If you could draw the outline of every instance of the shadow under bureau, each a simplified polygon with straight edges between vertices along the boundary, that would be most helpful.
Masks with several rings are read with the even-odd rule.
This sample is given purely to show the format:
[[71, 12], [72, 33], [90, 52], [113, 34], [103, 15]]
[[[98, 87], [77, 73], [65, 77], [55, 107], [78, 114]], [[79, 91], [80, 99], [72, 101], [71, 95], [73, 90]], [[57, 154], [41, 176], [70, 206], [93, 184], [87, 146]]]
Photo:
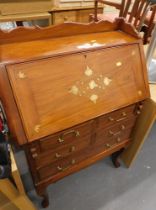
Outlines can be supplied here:
[[147, 78], [146, 67], [142, 46], [142, 42], [133, 27], [122, 20], [124, 19], [117, 19], [114, 23], [104, 22], [87, 24], [69, 23], [42, 29], [40, 28], [18, 28], [10, 32], [4, 32], [0, 31], [0, 37], [1, 41], [0, 48], [1, 53], [0, 64], [0, 98], [7, 116], [10, 132], [14, 141], [25, 150], [37, 193], [44, 198], [42, 204], [45, 208], [48, 204], [48, 197], [46, 193], [46, 187], [50, 184], [72, 173], [82, 169], [107, 156], [111, 155], [113, 163], [117, 167], [121, 166], [118, 159], [123, 150], [130, 145], [132, 140], [131, 135], [135, 127], [135, 124], [144, 104], [144, 100], [149, 99], [149, 90]]

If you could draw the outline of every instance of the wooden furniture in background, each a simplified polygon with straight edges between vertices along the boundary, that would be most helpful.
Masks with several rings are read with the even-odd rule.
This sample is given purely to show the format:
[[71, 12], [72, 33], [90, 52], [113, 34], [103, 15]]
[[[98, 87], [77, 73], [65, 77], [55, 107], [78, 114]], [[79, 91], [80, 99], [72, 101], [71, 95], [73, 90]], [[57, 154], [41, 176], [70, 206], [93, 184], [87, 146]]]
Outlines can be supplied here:
[[[89, 14], [94, 12], [94, 6], [84, 6], [82, 7], [63, 7], [65, 8], [57, 7], [53, 7], [51, 11], [52, 17], [52, 23], [55, 24], [59, 24], [65, 22], [89, 22]], [[103, 7], [101, 6], [100, 5], [97, 9], [99, 13], [102, 13], [103, 11]]]
[[149, 43], [151, 39], [154, 28], [156, 24], [156, 4], [155, 4], [151, 6], [151, 11], [149, 11], [145, 19], [144, 26], [144, 30], [143, 30], [145, 34], [144, 35], [144, 44]]
[[[136, 1], [130, 0], [121, 0], [121, 3], [117, 3], [113, 1], [97, 0], [95, 0], [95, 7], [94, 14], [90, 14], [90, 21], [97, 21], [104, 20], [108, 20], [113, 22], [117, 17], [124, 17], [129, 23], [133, 24], [135, 28], [139, 31], [143, 31], [144, 33], [143, 40], [144, 44], [145, 44], [149, 43], [154, 26], [156, 22], [156, 7], [155, 5], [150, 3], [150, 1], [146, 0], [140, 0]], [[118, 12], [120, 13], [101, 14], [97, 11], [98, 3], [103, 3], [104, 5], [108, 5], [113, 7], [120, 11]]]
[[121, 3], [112, 2], [112, 1], [99, 0], [95, 0], [95, 10], [94, 15], [91, 15], [91, 19], [92, 19], [95, 21], [105, 20], [114, 21], [115, 18], [117, 17], [116, 14], [98, 14], [97, 7], [98, 7], [98, 3], [103, 3], [103, 4], [112, 6], [119, 10], [119, 17], [123, 17], [124, 18], [130, 23], [139, 31], [141, 30], [143, 24], [148, 11], [149, 11], [150, 1], [146, 0], [139, 0], [135, 1], [129, 0], [121, 0]]
[[0, 22], [4, 22], [15, 21], [17, 22], [18, 21], [22, 22], [25, 21], [43, 20], [48, 20], [49, 25], [51, 25], [51, 14], [47, 12], [44, 12], [40, 13], [32, 13], [24, 14], [8, 15], [0, 15]]
[[12, 173], [12, 177], [16, 185], [16, 188], [15, 185], [8, 179], [1, 179], [0, 182], [0, 209], [3, 210], [36, 210], [35, 206], [32, 203], [26, 195], [24, 190], [23, 186], [18, 169], [12, 152], [11, 150]]
[[59, 180], [66, 176], [82, 169], [111, 154], [114, 166], [119, 167], [118, 157], [124, 148], [129, 147], [134, 139], [132, 139], [132, 133], [135, 128], [136, 122], [141, 112], [144, 105], [144, 101], [149, 98], [149, 88], [148, 84], [146, 66], [143, 50], [142, 43], [137, 33], [132, 26], [120, 18], [113, 23], [107, 22], [85, 24], [67, 23], [43, 29], [36, 28], [32, 29], [18, 28], [8, 33], [0, 31], [0, 38], [1, 42], [0, 49], [1, 53], [0, 64], [0, 95], [8, 120], [10, 131], [16, 142], [24, 148], [29, 164], [36, 190], [44, 199], [42, 204], [44, 207], [48, 205], [48, 198], [46, 192], [46, 187], [50, 184]]
[[46, 12], [50, 11], [52, 6], [53, 6], [52, 0], [5, 0], [0, 2], [0, 14], [3, 15], [14, 15], [21, 14], [38, 13]]

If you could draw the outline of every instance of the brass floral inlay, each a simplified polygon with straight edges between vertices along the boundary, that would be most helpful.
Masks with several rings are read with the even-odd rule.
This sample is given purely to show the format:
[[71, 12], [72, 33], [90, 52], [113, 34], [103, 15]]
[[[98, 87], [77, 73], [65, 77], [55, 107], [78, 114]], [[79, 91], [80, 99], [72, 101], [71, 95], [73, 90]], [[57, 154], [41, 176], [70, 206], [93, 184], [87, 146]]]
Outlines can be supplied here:
[[89, 82], [89, 86], [91, 90], [97, 87], [98, 87], [98, 86], [94, 80], [92, 80]]
[[93, 70], [91, 69], [87, 66], [86, 70], [85, 71], [85, 75], [87, 76], [91, 76], [93, 74]]
[[105, 77], [103, 81], [103, 83], [107, 86], [110, 84], [112, 80], [107, 77]]
[[[88, 98], [89, 100], [95, 104], [96, 104], [100, 96], [98, 93], [98, 91], [107, 91], [107, 89], [110, 85], [112, 81], [113, 80], [106, 76], [101, 74], [99, 75], [95, 75], [94, 71], [89, 67], [87, 66], [84, 72], [85, 78], [81, 80], [77, 81], [76, 81], [75, 85], [74, 85], [69, 89], [69, 93], [70, 93], [76, 96], [84, 96]], [[94, 80], [93, 77], [93, 73], [94, 75]], [[89, 78], [91, 77], [92, 79]]]
[[120, 67], [122, 64], [122, 62], [117, 62], [116, 65], [118, 67]]
[[73, 85], [69, 92], [70, 92], [75, 95], [78, 95], [79, 91], [79, 88], [75, 85]]
[[98, 98], [98, 95], [94, 94], [90, 96], [90, 100], [94, 103], [96, 103]]
[[40, 127], [40, 125], [36, 125], [34, 128], [34, 131], [37, 133], [39, 133], [41, 125]]
[[19, 71], [18, 74], [17, 74], [20, 79], [22, 79], [26, 78], [26, 76], [24, 72]]

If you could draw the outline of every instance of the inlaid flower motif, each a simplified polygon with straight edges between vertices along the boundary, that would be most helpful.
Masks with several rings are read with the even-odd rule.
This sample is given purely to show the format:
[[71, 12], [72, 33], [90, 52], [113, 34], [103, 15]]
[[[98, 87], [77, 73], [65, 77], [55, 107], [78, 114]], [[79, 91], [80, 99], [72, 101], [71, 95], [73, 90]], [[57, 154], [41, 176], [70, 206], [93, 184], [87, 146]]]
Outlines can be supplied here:
[[[85, 77], [80, 80], [76, 82], [76, 85], [74, 85], [70, 88], [69, 92], [74, 95], [77, 96], [82, 96], [86, 97], [92, 102], [95, 104], [96, 104], [100, 96], [98, 93], [98, 90], [101, 95], [101, 91], [105, 92], [112, 81], [110, 78], [102, 74], [98, 74], [96, 75], [95, 73], [90, 67], [86, 66], [86, 68], [84, 71], [84, 73]], [[94, 74], [94, 78], [95, 79], [90, 79], [91, 75], [93, 77], [93, 72]]]
[[89, 86], [91, 90], [97, 87], [98, 87], [98, 86], [94, 80], [92, 80], [89, 82]]
[[103, 81], [104, 85], [108, 86], [112, 81], [112, 80], [107, 77], [105, 77]]
[[18, 77], [21, 79], [22, 79], [26, 78], [26, 74], [25, 76], [24, 72], [19, 71], [18, 73]]
[[98, 95], [94, 94], [90, 96], [90, 100], [94, 103], [96, 104], [98, 97]]
[[73, 85], [70, 90], [69, 92], [70, 92], [75, 95], [78, 95], [79, 91], [79, 88], [75, 85]]
[[85, 75], [87, 76], [91, 76], [93, 74], [93, 70], [91, 69], [87, 66], [86, 70], [85, 71]]

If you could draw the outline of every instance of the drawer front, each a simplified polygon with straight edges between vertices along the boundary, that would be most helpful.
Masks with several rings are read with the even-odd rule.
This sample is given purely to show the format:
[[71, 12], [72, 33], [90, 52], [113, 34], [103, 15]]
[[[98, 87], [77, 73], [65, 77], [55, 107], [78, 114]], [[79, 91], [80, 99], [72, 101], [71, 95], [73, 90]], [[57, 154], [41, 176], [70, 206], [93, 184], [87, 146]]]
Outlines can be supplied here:
[[114, 139], [117, 142], [119, 142], [125, 139], [129, 139], [131, 134], [131, 132], [134, 126], [136, 119], [135, 117], [128, 119], [121, 123], [118, 123], [113, 126], [109, 127], [106, 130], [104, 125], [100, 125], [97, 129], [96, 140], [96, 144], [104, 144], [106, 141], [106, 143], [110, 140]]
[[47, 152], [47, 150], [54, 149], [59, 149], [59, 148], [73, 143], [78, 142], [81, 140], [90, 139], [92, 134], [93, 129], [92, 131], [93, 123], [95, 121], [89, 121], [89, 122], [82, 124], [78, 126], [73, 127], [62, 132], [60, 132], [54, 135], [49, 138], [41, 140], [39, 142], [41, 152]]
[[64, 12], [54, 12], [53, 15], [53, 24], [58, 24], [66, 22], [76, 22], [76, 11], [68, 11]]
[[43, 167], [38, 170], [37, 169], [37, 173], [39, 177], [40, 180], [41, 178], [41, 180], [49, 177], [52, 176], [56, 175], [56, 174], [64, 172], [77, 164], [84, 160], [85, 160], [86, 156], [85, 149], [83, 152], [72, 155], [71, 156], [59, 161], [54, 162], [53, 164], [49, 164], [48, 166]]
[[127, 120], [132, 117], [135, 117], [137, 115], [136, 112], [136, 105], [132, 105], [127, 107], [126, 107], [110, 113], [103, 116], [99, 117], [98, 122], [98, 128], [100, 129], [105, 128], [107, 127], [112, 126], [117, 123], [121, 123]]
[[[91, 145], [91, 136], [89, 135], [81, 138], [81, 141], [76, 141], [73, 143], [67, 146], [63, 146], [61, 149], [51, 150], [43, 153], [37, 154], [33, 160], [35, 163], [37, 169], [41, 168], [42, 167], [50, 164], [57, 161], [69, 157], [67, 156], [72, 156], [74, 154], [87, 148]], [[32, 156], [33, 158], [33, 153]]]
[[145, 88], [144, 77], [142, 73], [142, 65], [140, 59], [140, 53], [137, 43], [136, 45], [113, 47], [107, 49], [97, 50], [90, 52], [65, 55], [52, 58], [43, 59], [25, 63], [11, 65], [7, 66], [7, 69], [9, 77], [23, 124], [29, 142], [52, 134], [92, 119], [96, 117], [110, 112], [120, 107], [124, 107], [142, 100], [145, 98], [147, 93]]

